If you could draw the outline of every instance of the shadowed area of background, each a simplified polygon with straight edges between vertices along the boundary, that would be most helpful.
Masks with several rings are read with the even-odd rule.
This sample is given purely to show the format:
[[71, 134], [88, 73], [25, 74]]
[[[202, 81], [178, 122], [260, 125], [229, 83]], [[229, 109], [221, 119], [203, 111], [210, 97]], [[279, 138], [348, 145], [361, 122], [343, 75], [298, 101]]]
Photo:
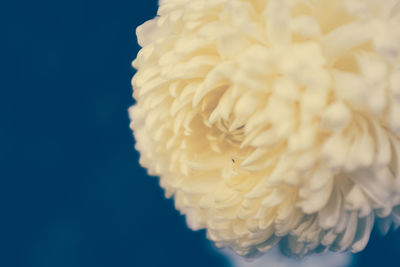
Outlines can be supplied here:
[[[191, 232], [185, 225], [184, 218], [175, 211], [171, 200], [166, 200], [156, 178], [149, 178], [138, 164], [138, 155], [135, 151], [126, 109], [132, 104], [130, 80], [134, 72], [130, 65], [138, 50], [134, 33], [136, 27], [156, 14], [156, 1], [115, 0], [109, 1], [71, 0], [67, 1], [33, 0], [2, 1], [0, 5], [1, 44], [0, 149], [1, 183], [0, 188], [1, 225], [0, 236], [0, 266], [46, 267], [161, 266], [230, 266], [223, 255], [216, 252], [205, 238], [204, 232]], [[400, 242], [400, 232], [392, 233], [385, 238], [373, 237], [366, 250], [357, 256], [357, 266], [376, 266], [384, 261], [384, 266], [399, 266], [396, 260]]]

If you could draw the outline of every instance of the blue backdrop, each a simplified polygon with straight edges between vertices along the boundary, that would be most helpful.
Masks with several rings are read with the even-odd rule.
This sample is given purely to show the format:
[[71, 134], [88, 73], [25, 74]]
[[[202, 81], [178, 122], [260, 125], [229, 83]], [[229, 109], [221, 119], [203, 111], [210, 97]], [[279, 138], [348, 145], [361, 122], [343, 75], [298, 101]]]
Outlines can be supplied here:
[[[16, 0], [1, 2], [0, 7], [1, 84], [0, 89], [0, 165], [1, 169], [0, 202], [0, 266], [46, 267], [161, 266], [229, 266], [228, 262], [206, 241], [204, 232], [193, 232], [187, 229], [183, 217], [176, 212], [171, 200], [166, 200], [156, 178], [150, 178], [138, 164], [138, 154], [134, 150], [134, 141], [129, 128], [127, 109], [132, 103], [130, 80], [134, 72], [130, 65], [140, 47], [136, 44], [135, 27], [156, 15], [157, 1], [115, 0], [111, 1], [91, 0]], [[366, 250], [358, 255], [356, 266], [400, 266], [398, 257], [400, 234], [393, 232], [385, 238], [374, 236]]]

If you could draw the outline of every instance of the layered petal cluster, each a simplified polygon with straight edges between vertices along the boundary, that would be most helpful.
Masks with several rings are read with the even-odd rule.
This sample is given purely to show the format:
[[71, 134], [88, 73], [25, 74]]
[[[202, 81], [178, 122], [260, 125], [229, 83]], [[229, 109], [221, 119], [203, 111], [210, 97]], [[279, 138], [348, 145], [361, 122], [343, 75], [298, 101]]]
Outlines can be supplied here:
[[400, 223], [400, 0], [162, 0], [157, 17], [137, 28], [138, 41], [142, 48], [132, 65], [138, 70], [133, 79], [135, 105], [130, 108], [131, 124], [137, 143], [141, 165], [148, 169], [150, 175], [158, 176], [167, 196], [175, 199], [176, 208], [186, 215], [188, 224], [193, 229], [206, 228], [208, 237], [219, 246], [231, 247], [239, 254], [249, 256], [264, 252], [279, 243], [287, 254], [298, 256], [327, 250], [356, 252], [365, 248], [375, 221], [380, 221], [382, 230], [387, 231], [391, 225]]

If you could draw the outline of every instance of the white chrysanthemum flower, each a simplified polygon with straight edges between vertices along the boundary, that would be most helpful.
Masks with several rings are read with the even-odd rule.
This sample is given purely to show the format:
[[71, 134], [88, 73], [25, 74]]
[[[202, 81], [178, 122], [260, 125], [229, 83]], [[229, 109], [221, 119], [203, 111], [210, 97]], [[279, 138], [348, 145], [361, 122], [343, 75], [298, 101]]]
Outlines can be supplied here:
[[177, 209], [187, 216], [188, 225], [193, 229], [206, 228], [208, 237], [218, 245], [231, 247], [240, 254], [249, 256], [266, 251], [279, 242], [288, 254], [301, 255], [328, 250], [360, 252], [366, 245], [376, 217], [381, 221], [384, 232], [393, 222], [400, 223], [400, 0], [163, 0], [156, 18], [137, 28], [139, 44], [143, 47], [132, 65], [138, 70], [133, 79], [134, 97], [137, 102], [130, 110], [131, 124], [141, 156], [140, 162], [152, 175], [157, 176], [168, 197], [174, 196]]

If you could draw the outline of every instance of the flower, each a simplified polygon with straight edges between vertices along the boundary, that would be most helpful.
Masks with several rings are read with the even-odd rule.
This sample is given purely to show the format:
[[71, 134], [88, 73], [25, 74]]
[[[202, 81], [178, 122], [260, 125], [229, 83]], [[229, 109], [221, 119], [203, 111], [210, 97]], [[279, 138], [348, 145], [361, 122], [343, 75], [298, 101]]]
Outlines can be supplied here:
[[132, 82], [137, 103], [129, 110], [141, 165], [147, 168], [150, 175], [159, 176], [167, 197], [174, 197], [176, 208], [186, 215], [189, 227], [193, 229], [206, 228], [208, 238], [216, 242], [217, 246], [232, 247], [239, 255], [251, 256], [265, 252], [279, 243], [288, 255], [299, 256], [329, 250], [358, 252], [366, 246], [376, 219], [385, 233], [393, 223], [400, 224], [400, 26], [400, 0], [162, 0], [157, 17], [137, 28], [138, 41], [142, 48], [132, 64], [137, 70]]

